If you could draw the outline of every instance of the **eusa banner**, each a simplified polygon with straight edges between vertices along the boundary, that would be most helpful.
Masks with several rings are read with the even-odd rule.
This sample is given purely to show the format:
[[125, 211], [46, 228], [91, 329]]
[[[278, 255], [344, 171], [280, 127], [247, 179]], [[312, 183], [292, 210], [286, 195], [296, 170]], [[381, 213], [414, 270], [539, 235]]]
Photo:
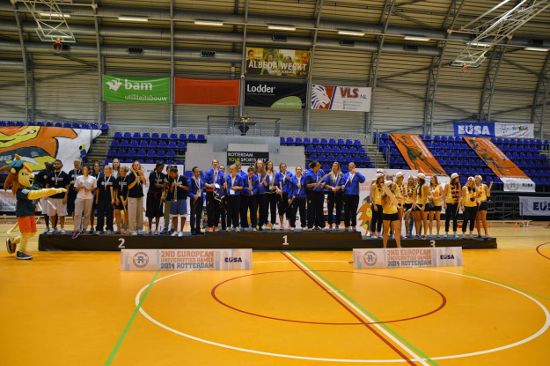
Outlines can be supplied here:
[[456, 121], [454, 124], [454, 132], [455, 136], [487, 137], [518, 138], [534, 138], [534, 124], [525, 123], [503, 122], [487, 122], [465, 121]]
[[119, 77], [107, 75], [103, 75], [103, 95], [104, 101], [109, 102], [136, 103], [161, 104], [170, 104], [170, 77], [155, 78], [141, 77]]

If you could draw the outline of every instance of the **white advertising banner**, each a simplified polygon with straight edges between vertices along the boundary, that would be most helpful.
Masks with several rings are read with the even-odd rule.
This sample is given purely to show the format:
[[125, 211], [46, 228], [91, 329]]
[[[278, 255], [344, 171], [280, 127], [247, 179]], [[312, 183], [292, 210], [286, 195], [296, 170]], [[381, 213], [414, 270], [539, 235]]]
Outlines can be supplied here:
[[534, 124], [526, 123], [505, 123], [495, 122], [495, 137], [512, 138], [534, 138]]
[[247, 270], [251, 269], [252, 263], [252, 249], [121, 249], [121, 270], [125, 271], [136, 270], [226, 270]]
[[531, 179], [527, 178], [517, 178], [504, 177], [500, 178], [503, 183], [503, 191], [522, 192], [535, 192], [536, 188], [535, 184]]
[[384, 268], [428, 267], [437, 266], [463, 266], [462, 247], [428, 247], [426, 248], [389, 248], [385, 249], [379, 248], [372, 249], [366, 248], [353, 249], [354, 269]]
[[550, 217], [550, 197], [543, 197], [523, 196], [519, 196], [520, 210], [520, 214], [523, 216], [543, 216]]
[[311, 109], [340, 110], [338, 111], [349, 111], [370, 112], [371, 98], [372, 88], [368, 87], [345, 86], [323, 85], [314, 84], [312, 86]]

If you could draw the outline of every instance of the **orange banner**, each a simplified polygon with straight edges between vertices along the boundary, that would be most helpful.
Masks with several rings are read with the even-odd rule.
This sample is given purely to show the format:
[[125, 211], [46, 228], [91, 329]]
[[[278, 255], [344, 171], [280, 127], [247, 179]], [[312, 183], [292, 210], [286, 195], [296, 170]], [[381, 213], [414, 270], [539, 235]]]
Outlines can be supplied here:
[[430, 176], [437, 175], [447, 175], [444, 170], [418, 135], [410, 134], [402, 134], [392, 133], [391, 135], [392, 139], [401, 153], [404, 159], [412, 170], [416, 170]]
[[528, 178], [528, 176], [496, 146], [487, 138], [463, 137], [468, 144], [487, 165], [499, 178]]
[[182, 78], [176, 77], [174, 82], [175, 104], [182, 104], [209, 105], [239, 106], [240, 84], [239, 80], [222, 80], [194, 79]]

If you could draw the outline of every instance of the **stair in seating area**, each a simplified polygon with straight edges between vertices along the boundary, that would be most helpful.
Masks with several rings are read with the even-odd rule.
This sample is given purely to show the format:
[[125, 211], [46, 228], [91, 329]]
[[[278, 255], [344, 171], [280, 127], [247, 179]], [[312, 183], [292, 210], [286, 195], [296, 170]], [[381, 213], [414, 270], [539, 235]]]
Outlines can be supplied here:
[[107, 153], [109, 149], [112, 139], [112, 137], [107, 135], [101, 135], [95, 139], [88, 151], [86, 158], [86, 162], [90, 164], [97, 160], [103, 165], [107, 157]]
[[375, 168], [382, 168], [384, 169], [388, 167], [387, 163], [384, 156], [378, 149], [377, 145], [375, 144], [367, 144], [369, 145], [364, 145], [367, 151], [368, 156], [370, 157], [371, 161]]

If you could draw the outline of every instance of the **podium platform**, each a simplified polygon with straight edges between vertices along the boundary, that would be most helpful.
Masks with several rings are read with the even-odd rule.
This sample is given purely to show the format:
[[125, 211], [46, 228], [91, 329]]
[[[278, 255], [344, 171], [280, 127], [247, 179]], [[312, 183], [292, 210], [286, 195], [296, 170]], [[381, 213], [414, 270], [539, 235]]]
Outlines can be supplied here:
[[[383, 248], [382, 239], [363, 238], [359, 232], [300, 231], [278, 231], [246, 232], [215, 232], [192, 236], [188, 233], [182, 237], [172, 237], [168, 235], [138, 235], [140, 236], [83, 234], [73, 240], [70, 234], [40, 234], [39, 239], [39, 250], [43, 251], [62, 250], [87, 251], [118, 251], [122, 249], [147, 249], [151, 248], [178, 249], [192, 248], [200, 249], [247, 248], [255, 250], [325, 250], [336, 251], [343, 250], [347, 251], [356, 248]], [[480, 239], [451, 239], [437, 238], [419, 239], [402, 239], [402, 247], [445, 247], [460, 246], [465, 249], [492, 249], [497, 248], [496, 238]], [[389, 247], [395, 247], [395, 241], [390, 240]]]

